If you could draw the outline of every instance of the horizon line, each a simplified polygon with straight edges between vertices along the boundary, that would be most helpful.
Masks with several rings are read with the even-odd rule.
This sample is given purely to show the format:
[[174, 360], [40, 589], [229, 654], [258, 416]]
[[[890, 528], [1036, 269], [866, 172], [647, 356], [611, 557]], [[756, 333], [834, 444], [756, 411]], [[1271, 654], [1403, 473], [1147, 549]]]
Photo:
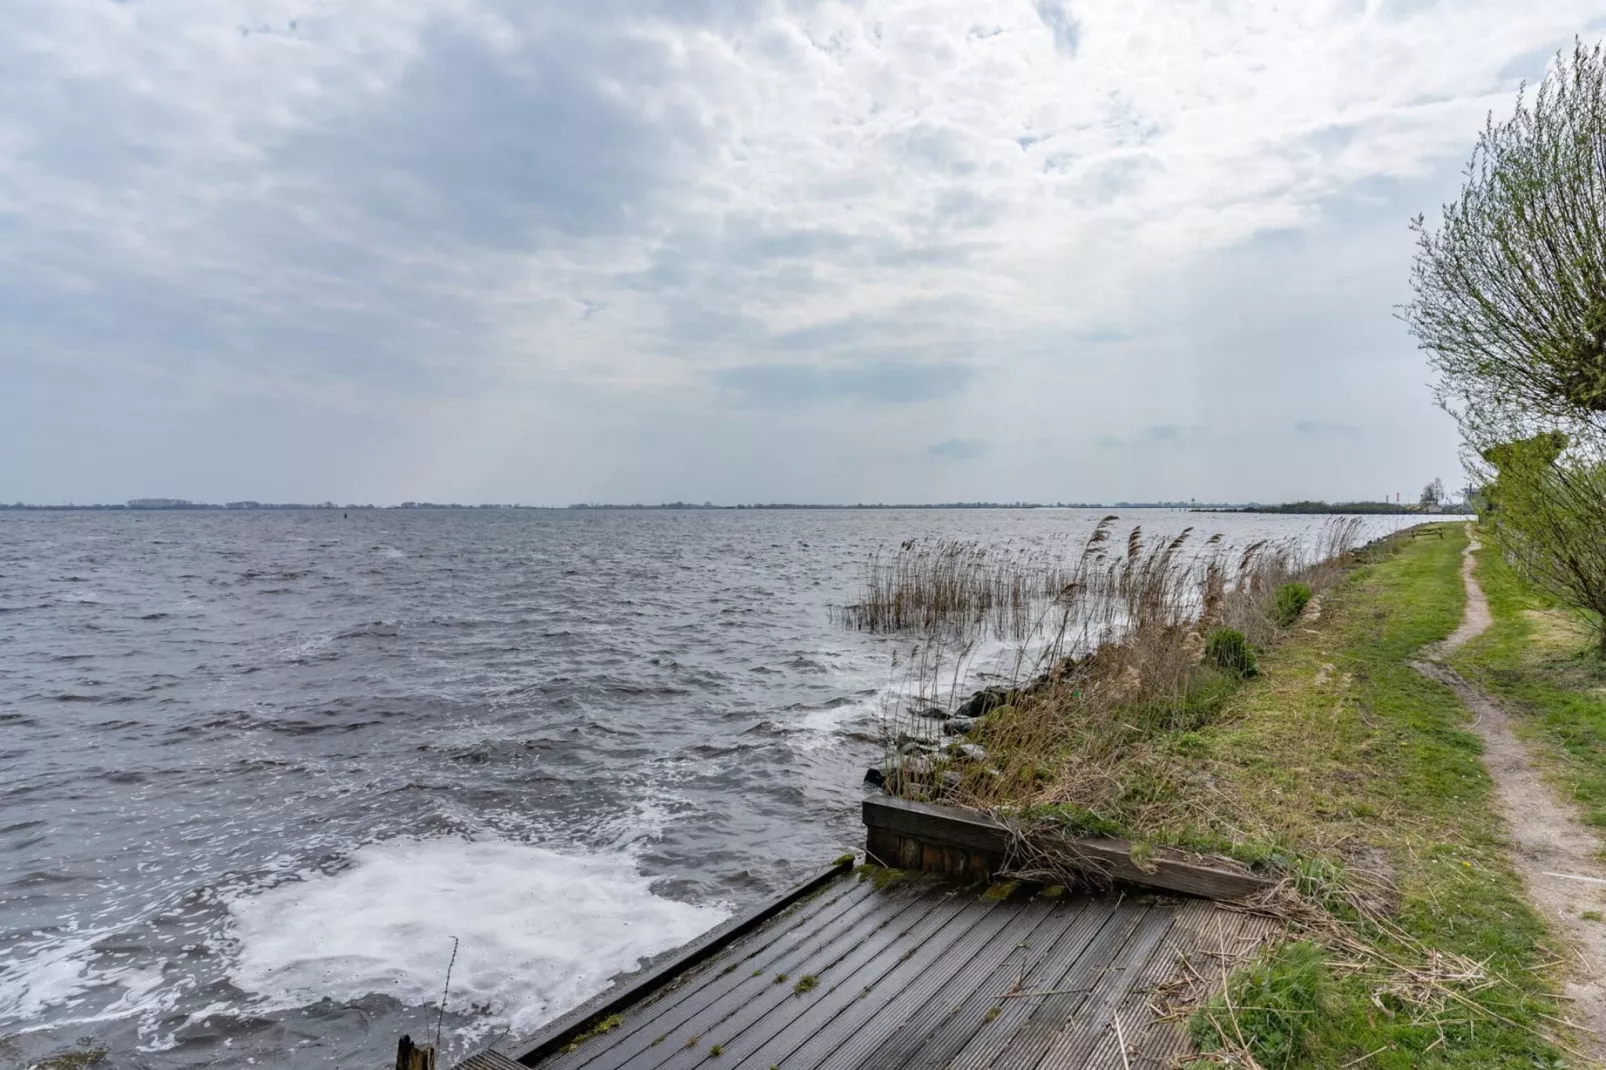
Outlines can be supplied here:
[[[391, 504], [315, 502], [276, 503], [247, 500], [219, 503], [174, 499], [138, 498], [119, 503], [0, 503], [0, 511], [125, 511], [148, 512], [198, 511], [381, 510], [448, 510], [639, 511], [818, 510], [1061, 509], [1164, 508], [1201, 510], [1312, 507], [1331, 509], [1342, 506], [1363, 507], [1362, 511], [1389, 510], [1407, 511], [1421, 508], [1420, 503], [1371, 499], [1337, 500], [1310, 499], [1276, 502], [1253, 500], [1227, 501], [1202, 501], [1195, 499], [1120, 500], [1113, 502], [1069, 502], [991, 501], [818, 503], [788, 502], [720, 504], [677, 501], [657, 503], [572, 503], [565, 505], [534, 505], [519, 503], [470, 503], [410, 501]], [[1441, 508], [1458, 503], [1444, 503]]]

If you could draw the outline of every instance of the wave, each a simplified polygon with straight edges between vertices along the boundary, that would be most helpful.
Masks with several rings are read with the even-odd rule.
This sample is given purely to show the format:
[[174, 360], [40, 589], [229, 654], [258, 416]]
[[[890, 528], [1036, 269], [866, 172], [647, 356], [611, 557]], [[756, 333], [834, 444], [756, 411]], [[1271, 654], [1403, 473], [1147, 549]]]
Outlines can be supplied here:
[[569, 854], [512, 841], [394, 840], [361, 848], [338, 873], [309, 872], [258, 894], [237, 896], [228, 905], [227, 935], [233, 946], [229, 981], [258, 1000], [279, 1007], [305, 1006], [326, 998], [352, 1001], [379, 992], [412, 1006], [438, 1005], [447, 964], [458, 941], [448, 1008], [489, 1007], [491, 1017], [515, 1031], [531, 1029], [606, 987], [613, 975], [636, 968], [643, 960], [693, 939], [728, 916], [724, 908], [689, 904], [657, 896], [628, 853]]

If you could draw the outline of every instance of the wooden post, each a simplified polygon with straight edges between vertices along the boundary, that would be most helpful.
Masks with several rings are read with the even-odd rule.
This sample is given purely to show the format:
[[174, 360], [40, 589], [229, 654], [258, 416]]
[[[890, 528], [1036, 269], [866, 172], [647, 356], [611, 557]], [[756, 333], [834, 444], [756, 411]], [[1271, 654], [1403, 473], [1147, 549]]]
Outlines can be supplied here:
[[436, 1070], [436, 1052], [433, 1045], [415, 1046], [410, 1035], [404, 1035], [398, 1042], [396, 1066], [395, 1070]]

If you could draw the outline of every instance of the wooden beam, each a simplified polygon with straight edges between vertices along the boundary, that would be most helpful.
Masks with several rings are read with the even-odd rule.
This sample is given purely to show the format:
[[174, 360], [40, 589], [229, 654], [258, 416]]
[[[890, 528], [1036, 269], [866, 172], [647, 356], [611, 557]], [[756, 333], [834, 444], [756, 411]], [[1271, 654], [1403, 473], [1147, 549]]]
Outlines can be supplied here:
[[[1075, 858], [1077, 868], [1103, 878], [1154, 889], [1213, 899], [1239, 899], [1261, 892], [1275, 884], [1271, 880], [1233, 868], [1232, 862], [1157, 848], [1134, 861], [1131, 841], [1115, 838], [1064, 837], [1064, 851]], [[954, 847], [1004, 858], [1013, 846], [1017, 834], [1009, 825], [982, 813], [874, 795], [863, 801], [863, 818], [873, 842], [884, 842], [887, 835], [936, 847]]]

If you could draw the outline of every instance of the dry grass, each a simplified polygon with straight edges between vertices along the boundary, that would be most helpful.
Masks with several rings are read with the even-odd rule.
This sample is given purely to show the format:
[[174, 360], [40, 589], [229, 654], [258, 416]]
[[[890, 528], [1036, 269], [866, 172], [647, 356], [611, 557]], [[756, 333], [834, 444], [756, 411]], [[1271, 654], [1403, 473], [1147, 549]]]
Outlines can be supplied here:
[[[849, 613], [849, 622], [863, 627], [902, 628], [920, 637], [907, 666], [914, 687], [884, 718], [890, 790], [905, 797], [934, 798], [980, 809], [1018, 814], [1045, 807], [1142, 829], [1190, 824], [1189, 815], [1166, 812], [1201, 793], [1176, 791], [1173, 779], [1198, 776], [1196, 764], [1177, 759], [1175, 735], [1203, 724], [1237, 681], [1205, 661], [1206, 636], [1216, 628], [1237, 628], [1255, 647], [1273, 644], [1281, 632], [1273, 606], [1278, 587], [1298, 579], [1319, 594], [1337, 580], [1354, 548], [1360, 524], [1350, 518], [1329, 522], [1316, 540], [1265, 541], [1230, 549], [1213, 537], [1194, 550], [1191, 531], [1149, 547], [1137, 526], [1119, 541], [1107, 516], [1068, 565], [1048, 556], [1009, 552], [994, 554], [974, 544], [907, 544], [891, 562], [872, 561], [864, 601]], [[997, 686], [963, 705], [955, 692], [981, 639], [1011, 640]], [[937, 713], [956, 712], [983, 716], [963, 735]]]
[[[929, 637], [966, 641], [982, 636], [1020, 640], [1030, 637], [1040, 624], [1044, 610], [1075, 584], [1076, 567], [1066, 568], [1052, 552], [1018, 547], [993, 547], [976, 541], [946, 540], [910, 540], [889, 561], [875, 555], [867, 565], [862, 602], [842, 609], [841, 618], [851, 627], [877, 632], [910, 632]], [[1106, 536], [1112, 518], [1105, 518], [1087, 549]]]

